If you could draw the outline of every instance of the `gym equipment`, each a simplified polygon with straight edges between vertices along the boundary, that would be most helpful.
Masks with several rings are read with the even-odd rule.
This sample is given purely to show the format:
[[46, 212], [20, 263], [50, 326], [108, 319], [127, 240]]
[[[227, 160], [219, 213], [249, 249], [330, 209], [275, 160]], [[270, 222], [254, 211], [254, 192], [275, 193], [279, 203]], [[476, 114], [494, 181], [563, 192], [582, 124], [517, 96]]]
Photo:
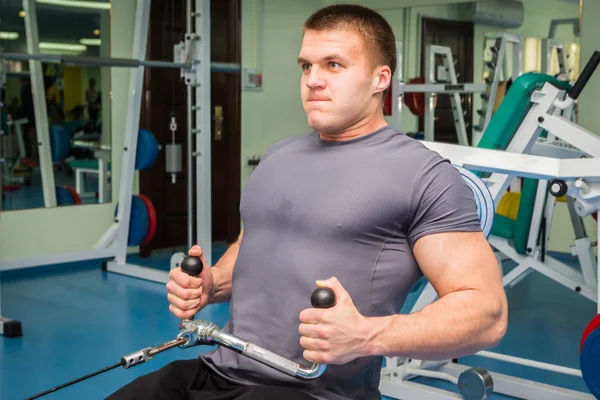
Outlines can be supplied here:
[[556, 51], [558, 59], [559, 69], [558, 74], [564, 74], [569, 75], [568, 62], [568, 56], [564, 46], [564, 43], [556, 39], [551, 38], [542, 39], [542, 50], [541, 48], [542, 56], [542, 63], [541, 72], [547, 74], [551, 74], [552, 58], [553, 52]]
[[473, 367], [460, 374], [458, 378], [457, 384], [462, 395], [465, 400], [476, 400], [485, 399], [493, 393], [493, 380], [490, 374], [482, 368], [477, 367]]
[[582, 348], [580, 356], [580, 366], [582, 373], [582, 377], [590, 391], [596, 399], [600, 398], [600, 364], [598, 361], [600, 358], [600, 328], [597, 328], [588, 335]]
[[[174, 340], [169, 341], [155, 347], [148, 347], [123, 356], [119, 362], [115, 364], [30, 397], [25, 400], [36, 399], [92, 377], [119, 367], [127, 369], [144, 363], [153, 359], [155, 355], [175, 347], [186, 348], [201, 345], [217, 345], [222, 346], [295, 378], [302, 380], [310, 380], [318, 378], [325, 372], [327, 365], [315, 363], [309, 366], [302, 365], [224, 331], [215, 324], [208, 321], [185, 319], [179, 326], [180, 331]], [[330, 308], [335, 306], [335, 294], [329, 288], [317, 288], [311, 296], [311, 303], [314, 308]], [[203, 264], [199, 257], [187, 256], [181, 262], [181, 270], [192, 276], [197, 276], [203, 271]]]
[[[94, 142], [90, 142], [79, 140], [71, 141], [69, 133], [63, 126], [57, 125], [50, 125], [50, 135], [52, 162], [58, 162], [64, 160], [73, 148], [89, 149], [94, 151], [99, 150], [111, 150], [110, 146], [100, 145]], [[141, 170], [149, 168], [153, 165], [161, 149], [154, 135], [150, 130], [143, 129], [139, 129], [135, 163], [136, 170]]]
[[490, 191], [483, 181], [472, 172], [460, 166], [454, 165], [454, 166], [460, 173], [464, 180], [470, 188], [472, 190], [477, 207], [478, 214], [481, 224], [483, 234], [487, 238], [492, 230], [494, 219], [494, 201]]
[[170, 126], [169, 126], [172, 135], [171, 142], [166, 145], [166, 172], [171, 175], [173, 185], [176, 181], [176, 176], [182, 169], [182, 148], [181, 144], [175, 143], [175, 134], [177, 127], [176, 119], [173, 113], [171, 119]]
[[[593, 301], [598, 302], [600, 286], [598, 282], [599, 277], [592, 268], [593, 252], [588, 248], [590, 258], [589, 269], [580, 273], [545, 254], [551, 218], [543, 218], [544, 212], [554, 206], [556, 198], [548, 195], [548, 181], [561, 180], [567, 187], [567, 202], [581, 205], [572, 209], [580, 216], [592, 215], [600, 206], [600, 140], [592, 133], [580, 127], [563, 115], [562, 111], [571, 108], [600, 62], [600, 52], [595, 52], [573, 86], [554, 77], [543, 74], [529, 73], [520, 76], [512, 85], [485, 132], [477, 148], [427, 141], [422, 143], [454, 163], [472, 171], [485, 181], [495, 202], [503, 195], [516, 176], [524, 179], [517, 220], [513, 221], [514, 233], [510, 238], [501, 237], [495, 222], [489, 241], [493, 248], [520, 264], [503, 278], [504, 287], [510, 287], [534, 270]], [[381, 389], [383, 395], [397, 398], [426, 400], [454, 396], [450, 393], [408, 380], [418, 376], [437, 377], [442, 379], [459, 374], [470, 367], [446, 360], [434, 362], [388, 358], [382, 372]], [[586, 393], [489, 371], [494, 381], [494, 392], [524, 399], [568, 400], [594, 398]], [[578, 377], [582, 377], [582, 370], [481, 350], [474, 355]], [[587, 158], [566, 158], [535, 155], [536, 140], [545, 131], [564, 142], [557, 146], [557, 155], [563, 151], [565, 143], [585, 154]], [[411, 312], [415, 312], [434, 301], [438, 295], [428, 283]], [[591, 338], [599, 329], [595, 329], [585, 340], [584, 351]], [[597, 380], [598, 370], [588, 370], [593, 376]], [[545, 143], [539, 150], [544, 152], [549, 143]]]
[[52, 164], [53, 163], [59, 162], [65, 159], [69, 153], [71, 149], [70, 135], [62, 126], [58, 125], [50, 125], [49, 129], [50, 147]]
[[[97, 198], [99, 204], [107, 202], [110, 197], [110, 183], [109, 178], [111, 165], [109, 161], [110, 157], [110, 151], [102, 150], [98, 150], [94, 152], [94, 159], [72, 159], [66, 162], [73, 171], [75, 175], [75, 188], [80, 197], [85, 198], [90, 197]], [[85, 192], [85, 178], [88, 174], [97, 176], [97, 191], [89, 192]]]
[[[513, 83], [522, 73], [523, 43], [523, 38], [517, 35], [506, 33], [493, 34], [485, 34], [485, 42], [493, 40], [495, 44], [490, 48], [492, 55], [491, 61], [486, 61], [487, 73], [485, 79], [487, 87], [485, 91], [481, 94], [482, 106], [477, 112], [480, 117], [480, 122], [473, 128], [482, 134], [488, 126], [494, 113], [494, 105], [501, 76], [506, 80], [512, 79]], [[507, 70], [508, 52], [508, 44], [512, 45], [512, 65], [510, 75]], [[479, 141], [474, 140], [474, 145]]]
[[81, 199], [78, 193], [71, 187], [67, 185], [57, 186], [56, 191], [57, 205], [59, 206], [78, 205], [82, 205]]
[[[128, 234], [128, 246], [136, 246], [149, 243], [152, 239], [156, 231], [156, 213], [151, 201], [148, 197], [140, 194], [140, 195], [132, 195], [130, 223]], [[119, 211], [119, 205], [117, 204], [115, 211], [115, 216], [117, 216]]]
[[145, 204], [139, 196], [134, 195], [132, 198], [130, 224], [128, 238], [128, 245], [133, 246], [138, 245], [144, 241], [148, 233], [149, 223], [149, 215]]
[[[31, 67], [32, 87], [35, 93], [43, 92], [43, 82], [41, 63], [123, 67], [130, 68], [125, 126], [112, 128], [124, 133], [124, 142], [118, 153], [113, 148], [113, 155], [122, 157], [120, 176], [112, 176], [112, 181], [119, 185], [118, 211], [113, 223], [99, 238], [92, 248], [79, 251], [3, 261], [0, 271], [86, 260], [105, 260], [103, 270], [162, 283], [168, 282], [168, 272], [127, 263], [127, 255], [133, 194], [133, 188], [139, 129], [139, 119], [145, 67], [174, 68], [179, 70], [187, 91], [187, 111], [186, 136], [187, 140], [188, 230], [188, 249], [195, 242], [204, 249], [207, 262], [212, 265], [211, 228], [211, 136], [205, 133], [211, 132], [211, 107], [205, 106], [211, 102], [210, 86], [211, 72], [240, 73], [240, 64], [210, 62], [210, 0], [185, 0], [186, 32], [181, 43], [174, 45], [174, 62], [145, 60], [151, 0], [136, 0], [131, 59], [40, 54], [38, 47], [36, 4], [35, 0], [23, 0], [28, 43], [28, 54], [0, 52], [0, 65], [5, 65], [6, 60], [28, 61]], [[52, 171], [48, 133], [41, 129], [41, 146], [41, 171]], [[36, 126], [48, 127], [46, 102], [35, 102]], [[45, 206], [56, 206], [55, 190], [45, 191]], [[46, 176], [42, 173], [42, 180], [45, 187], [55, 187], [53, 173]], [[19, 321], [0, 319], [0, 335], [6, 326]]]
[[142, 241], [141, 245], [145, 245], [151, 242], [156, 232], [157, 224], [157, 218], [155, 209], [150, 199], [146, 195], [140, 194], [137, 196], [143, 201], [148, 213], [148, 232], [145, 239]]
[[519, 205], [521, 194], [520, 192], [506, 192], [502, 197], [499, 203], [496, 211], [498, 215], [512, 220], [516, 220], [518, 215]]
[[[52, 163], [60, 162], [66, 159], [73, 149], [89, 149], [99, 156], [95, 160], [73, 160], [68, 163], [76, 171], [76, 189], [79, 198], [84, 195], [82, 178], [84, 173], [98, 174], [98, 200], [101, 204], [108, 198], [109, 184], [107, 179], [108, 173], [108, 162], [110, 146], [102, 145], [92, 142], [71, 139], [70, 132], [61, 125], [50, 125], [49, 130], [50, 150]], [[161, 149], [152, 132], [146, 129], [139, 129], [138, 144], [135, 163], [137, 170], [150, 168], [154, 163]], [[65, 201], [65, 197], [56, 198], [56, 206], [74, 204], [70, 201]], [[24, 156], [24, 147], [22, 143], [22, 138], [19, 138], [19, 147], [23, 147]], [[15, 176], [14, 172], [7, 171], [11, 176]], [[46, 191], [46, 187], [44, 184], [41, 190]], [[41, 168], [45, 168], [42, 163]]]
[[4, 181], [8, 184], [22, 185], [26, 183], [30, 174], [30, 168], [24, 165], [24, 161], [26, 157], [25, 143], [23, 137], [23, 133], [22, 126], [28, 122], [28, 120], [24, 118], [16, 120], [12, 120], [9, 116], [7, 123], [8, 129], [5, 133], [10, 144], [10, 135], [15, 135], [17, 146], [16, 151], [12, 149], [12, 146], [6, 146], [9, 148], [3, 148], [1, 157], [5, 157], [5, 161], [3, 167], [0, 171], [4, 176], [3, 177]]
[[582, 351], [583, 347], [584, 344], [588, 336], [595, 330], [600, 327], [600, 314], [597, 314], [588, 324], [585, 329], [582, 335], [582, 337], [580, 343], [580, 352]]
[[[434, 45], [428, 45], [426, 49], [425, 66], [425, 78], [414, 78], [413, 81], [424, 83], [422, 84], [411, 83], [407, 84], [400, 83], [399, 90], [401, 98], [407, 92], [405, 103], [415, 115], [424, 116], [425, 120], [424, 136], [426, 140], [434, 140], [434, 114], [438, 94], [445, 93], [450, 94], [452, 107], [457, 130], [458, 142], [462, 145], [469, 145], [465, 126], [462, 106], [459, 93], [470, 93], [483, 92], [487, 86], [483, 84], [458, 84], [451, 49], [447, 47]], [[443, 76], [438, 74], [435, 62], [437, 55], [442, 57], [445, 72]], [[401, 114], [401, 107], [397, 112]], [[442, 81], [446, 83], [436, 83]]]
[[[469, 145], [463, 110], [462, 101], [460, 94], [480, 93], [483, 104], [482, 108], [477, 111], [481, 118], [479, 124], [473, 128], [471, 141], [474, 145], [479, 142], [476, 132], [483, 132], [489, 123], [492, 115], [498, 86], [503, 74], [505, 79], [510, 78], [505, 70], [502, 74], [502, 64], [506, 62], [509, 43], [513, 48], [512, 59], [513, 63], [511, 76], [513, 80], [521, 75], [522, 43], [522, 37], [513, 34], [501, 33], [497, 34], [486, 34], [485, 40], [494, 40], [495, 44], [491, 47], [492, 59], [486, 63], [488, 69], [485, 84], [469, 83], [458, 83], [451, 49], [447, 47], [434, 45], [428, 45], [425, 50], [425, 77], [414, 78], [406, 85], [401, 79], [397, 79], [398, 85], [399, 106], [395, 109], [395, 124], [399, 130], [402, 110], [403, 96], [404, 102], [415, 115], [425, 117], [424, 137], [426, 141], [434, 141], [434, 117], [438, 94], [449, 94], [455, 122], [458, 143], [462, 145]], [[435, 61], [438, 56], [442, 58], [444, 67], [440, 70], [436, 67]]]
[[135, 170], [143, 170], [151, 167], [154, 163], [160, 151], [159, 145], [154, 135], [148, 129], [139, 129], [135, 166]]
[[[404, 102], [411, 112], [412, 113], [417, 116], [424, 116], [426, 107], [425, 101], [425, 97], [424, 92], [406, 92]], [[408, 80], [408, 85], [425, 84], [425, 77], [416, 77]], [[434, 101], [433, 108], [435, 109], [437, 102], [437, 97], [434, 97]]]

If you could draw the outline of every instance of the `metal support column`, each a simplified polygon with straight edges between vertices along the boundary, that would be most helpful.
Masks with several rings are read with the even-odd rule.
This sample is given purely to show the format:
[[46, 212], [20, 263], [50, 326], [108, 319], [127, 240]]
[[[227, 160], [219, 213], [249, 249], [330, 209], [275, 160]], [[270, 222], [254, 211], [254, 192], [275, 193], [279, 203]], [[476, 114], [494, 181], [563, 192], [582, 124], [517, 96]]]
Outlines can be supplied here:
[[211, 74], [210, 67], [211, 63], [210, 52], [211, 34], [210, 17], [210, 0], [195, 0], [195, 12], [193, 16], [195, 23], [195, 31], [199, 37], [198, 56], [199, 65], [196, 71], [195, 104], [200, 105], [195, 107], [195, 121], [194, 128], [196, 143], [196, 214], [197, 242], [202, 248], [208, 264], [212, 265], [212, 218], [211, 173]]
[[[113, 232], [117, 249], [115, 260], [105, 264], [108, 271], [137, 276], [141, 275], [143, 271], [138, 271], [141, 267], [134, 267], [126, 264], [128, 244], [128, 238], [135, 167], [139, 126], [139, 118], [141, 106], [141, 98], [143, 86], [144, 66], [138, 66], [131, 69], [129, 83], [127, 114], [125, 128], [125, 138], [123, 146], [118, 209], [116, 220], [116, 226]], [[151, 0], [137, 0], [132, 53], [133, 58], [141, 60], [145, 58], [146, 54], [150, 7]], [[158, 277], [161, 281], [165, 277]]]
[[[30, 59], [29, 61], [31, 80], [31, 88], [34, 105], [34, 109], [36, 132], [36, 136], [43, 189], [44, 203], [45, 207], [55, 207], [57, 204], [53, 168], [49, 135], [49, 127], [47, 115], [46, 99], [41, 61]], [[27, 43], [27, 50], [29, 54], [39, 54], [39, 40], [35, 0], [23, 0], [23, 8], [26, 14], [25, 19], [25, 23]]]

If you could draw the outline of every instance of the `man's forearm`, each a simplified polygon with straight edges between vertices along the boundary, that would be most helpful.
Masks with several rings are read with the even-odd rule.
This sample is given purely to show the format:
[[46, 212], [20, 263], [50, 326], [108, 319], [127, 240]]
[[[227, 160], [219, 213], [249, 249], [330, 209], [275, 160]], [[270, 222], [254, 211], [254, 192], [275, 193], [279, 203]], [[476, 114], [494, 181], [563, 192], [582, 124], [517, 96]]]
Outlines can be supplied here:
[[367, 352], [370, 355], [396, 356], [424, 360], [440, 360], [456, 358], [471, 354], [486, 348], [495, 346], [504, 335], [507, 315], [506, 304], [495, 296], [474, 290], [464, 290], [447, 295], [415, 313], [382, 317], [367, 318], [367, 323], [371, 332]]
[[239, 240], [230, 246], [221, 258], [211, 269], [214, 281], [214, 290], [210, 302], [213, 303], [217, 303], [229, 301], [231, 297], [232, 275], [234, 267], [239, 252], [240, 242]]

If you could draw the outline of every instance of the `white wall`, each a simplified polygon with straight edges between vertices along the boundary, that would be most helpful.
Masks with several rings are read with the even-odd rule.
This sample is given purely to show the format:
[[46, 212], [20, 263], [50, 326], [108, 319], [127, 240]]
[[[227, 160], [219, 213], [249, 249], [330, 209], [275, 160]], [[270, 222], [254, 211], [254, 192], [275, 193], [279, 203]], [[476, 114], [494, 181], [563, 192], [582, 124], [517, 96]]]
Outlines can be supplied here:
[[[112, 223], [118, 192], [118, 183], [113, 188], [113, 203], [73, 207], [44, 208], [3, 212], [0, 217], [0, 261], [32, 257], [41, 257], [75, 251], [89, 250]], [[129, 73], [126, 68], [113, 68], [111, 72], [112, 86], [111, 120], [112, 130], [111, 140], [113, 149], [112, 160], [112, 175], [119, 178], [121, 169], [120, 153], [118, 149], [122, 148], [124, 137], [123, 128], [125, 123]], [[135, 1], [131, 0], [125, 1], [112, 1], [112, 14], [111, 49], [113, 57], [131, 58]]]
[[[263, 91], [242, 91], [242, 114], [241, 118], [242, 140], [242, 183], [242, 188], [251, 171], [250, 167], [245, 166], [247, 157], [261, 154], [273, 143], [286, 137], [306, 133], [309, 129], [299, 94], [301, 72], [296, 62], [301, 44], [302, 24], [310, 15], [324, 4], [323, 0], [264, 0], [264, 16], [257, 15], [259, 0], [242, 0], [242, 67], [254, 67], [257, 63], [263, 65]], [[256, 49], [259, 45], [260, 29], [255, 25], [263, 20], [264, 42], [262, 47], [263, 55], [262, 62], [256, 59]]]

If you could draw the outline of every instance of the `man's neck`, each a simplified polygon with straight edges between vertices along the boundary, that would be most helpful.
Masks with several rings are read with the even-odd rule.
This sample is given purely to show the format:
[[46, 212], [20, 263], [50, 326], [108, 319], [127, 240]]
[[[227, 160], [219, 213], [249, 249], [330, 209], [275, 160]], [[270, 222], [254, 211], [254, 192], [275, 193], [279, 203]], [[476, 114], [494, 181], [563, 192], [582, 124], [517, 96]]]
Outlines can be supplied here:
[[323, 133], [319, 133], [320, 138], [325, 141], [346, 141], [358, 138], [369, 134], [388, 125], [382, 115], [380, 118], [373, 118], [372, 120], [362, 121], [340, 132], [333, 134]]

